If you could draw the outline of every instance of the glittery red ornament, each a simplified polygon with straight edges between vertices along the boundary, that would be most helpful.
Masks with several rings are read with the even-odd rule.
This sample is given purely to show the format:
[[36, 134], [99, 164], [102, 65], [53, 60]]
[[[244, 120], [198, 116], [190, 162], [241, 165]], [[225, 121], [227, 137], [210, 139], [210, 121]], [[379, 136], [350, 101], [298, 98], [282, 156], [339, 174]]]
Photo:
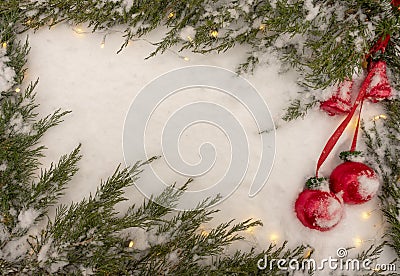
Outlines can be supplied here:
[[344, 210], [343, 208], [343, 204], [341, 201], [334, 193], [327, 191], [315, 189], [306, 189], [299, 195], [295, 203], [295, 208], [296, 214], [301, 223], [305, 226], [309, 228], [321, 231], [327, 231], [331, 229], [339, 223], [343, 215]]
[[321, 102], [320, 106], [321, 110], [325, 111], [331, 116], [348, 113], [350, 111], [351, 107], [351, 93], [353, 85], [353, 81], [346, 80], [341, 83], [337, 86], [334, 94], [328, 100]]
[[360, 204], [370, 200], [377, 192], [379, 188], [379, 180], [374, 170], [365, 164], [358, 162], [346, 161], [335, 168], [332, 172], [330, 178], [330, 188], [335, 193], [341, 193], [344, 203], [351, 204]]
[[382, 61], [372, 62], [370, 69], [372, 73], [373, 71], [373, 76], [370, 84], [366, 91], [366, 95], [365, 98], [373, 102], [377, 102], [381, 100], [389, 98], [392, 90], [387, 76], [387, 69], [386, 62]]

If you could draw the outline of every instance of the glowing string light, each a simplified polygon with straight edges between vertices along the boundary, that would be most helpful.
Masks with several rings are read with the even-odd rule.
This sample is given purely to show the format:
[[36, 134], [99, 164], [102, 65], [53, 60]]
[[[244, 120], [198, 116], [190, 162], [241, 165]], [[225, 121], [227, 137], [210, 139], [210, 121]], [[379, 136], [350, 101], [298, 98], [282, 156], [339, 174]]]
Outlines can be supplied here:
[[254, 233], [254, 227], [250, 227], [246, 229], [246, 232], [252, 234]]
[[[99, 33], [105, 33], [101, 42], [100, 47], [101, 49], [105, 48], [105, 45], [106, 39], [109, 34], [116, 33], [123, 33], [123, 32], [119, 30], [115, 30], [107, 28], [106, 30], [101, 32], [96, 32]], [[128, 45], [132, 44], [134, 42], [139, 41], [143, 41], [151, 45], [156, 45], [156, 43], [154, 43], [144, 38], [132, 38], [128, 40]], [[187, 62], [190, 61], [190, 57], [180, 55], [179, 53], [171, 49], [167, 48], [166, 51], [173, 53], [173, 54]], [[77, 26], [76, 27], [72, 27], [72, 30], [76, 33], [80, 35], [90, 33], [92, 32], [84, 31], [81, 27]]]
[[18, 93], [22, 90], [20, 88], [16, 88], [15, 91], [16, 92]]
[[362, 218], [366, 220], [370, 218], [372, 214], [372, 212], [369, 212], [366, 211], [362, 212]]
[[360, 247], [363, 243], [364, 242], [361, 238], [357, 237], [353, 239], [354, 241], [355, 248], [356, 247]]
[[84, 34], [85, 33], [83, 29], [80, 27], [76, 27], [72, 29], [78, 34]]
[[377, 121], [381, 119], [387, 119], [387, 116], [385, 114], [381, 114], [381, 115], [374, 116], [372, 120], [375, 121]]
[[279, 236], [277, 234], [273, 233], [272, 233], [269, 238], [270, 238], [270, 241], [275, 244], [276, 244], [279, 239]]
[[2, 46], [5, 50], [7, 48], [7, 44], [8, 43], [4, 42], [3, 41]]
[[131, 248], [133, 248], [135, 244], [135, 243], [132, 239], [129, 243], [128, 247]]
[[101, 49], [104, 49], [107, 36], [108, 34], [109, 36], [109, 32], [108, 32], [103, 36], [100, 46]]
[[350, 127], [353, 129], [356, 129], [358, 125], [358, 117], [354, 118], [353, 118], [350, 123]]
[[314, 252], [314, 248], [308, 248], [304, 253], [303, 258], [306, 259], [310, 258], [311, 256]]
[[200, 230], [200, 235], [204, 237], [207, 237], [209, 234], [209, 230], [208, 232], [204, 226], [202, 226], [198, 229]]
[[219, 34], [217, 30], [213, 30], [210, 32], [210, 36], [214, 38], [217, 38]]

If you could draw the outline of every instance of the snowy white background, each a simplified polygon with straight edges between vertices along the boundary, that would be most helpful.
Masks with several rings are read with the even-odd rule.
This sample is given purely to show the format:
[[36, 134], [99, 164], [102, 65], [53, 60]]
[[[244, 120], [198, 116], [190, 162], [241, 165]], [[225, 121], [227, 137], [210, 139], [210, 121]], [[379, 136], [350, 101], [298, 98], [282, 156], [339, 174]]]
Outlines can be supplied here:
[[[234, 71], [239, 63], [243, 62], [247, 49], [238, 47], [226, 53], [204, 55], [189, 53], [183, 54], [191, 59], [186, 61], [170, 51], [147, 60], [143, 60], [155, 47], [144, 41], [133, 42], [117, 56], [116, 52], [123, 41], [119, 33], [108, 34], [104, 48], [100, 47], [103, 34], [76, 34], [69, 25], [61, 25], [49, 30], [44, 29], [28, 35], [31, 48], [28, 64], [27, 79], [34, 80], [39, 77], [40, 81], [36, 91], [40, 114], [45, 115], [59, 108], [73, 111], [61, 126], [51, 129], [42, 141], [48, 148], [42, 165], [46, 166], [58, 160], [60, 155], [68, 153], [81, 142], [83, 158], [79, 164], [80, 170], [71, 183], [62, 201], [66, 203], [77, 201], [95, 191], [101, 179], [105, 179], [113, 173], [118, 164], [123, 163], [122, 133], [125, 116], [134, 97], [146, 84], [161, 74], [180, 67], [197, 64], [220, 66]], [[289, 239], [289, 246], [295, 246], [301, 243], [310, 244], [315, 248], [315, 259], [336, 257], [336, 250], [341, 247], [367, 248], [373, 243], [379, 243], [384, 228], [377, 198], [359, 206], [346, 205], [345, 216], [340, 224], [332, 230], [323, 233], [305, 228], [297, 219], [293, 210], [294, 201], [301, 191], [307, 178], [313, 175], [320, 152], [330, 135], [340, 122], [343, 117], [331, 117], [318, 110], [313, 110], [304, 118], [286, 124], [280, 120], [284, 109], [300, 90], [296, 83], [297, 73], [292, 71], [279, 75], [280, 64], [272, 54], [264, 58], [270, 62], [257, 67], [253, 75], [244, 75], [262, 95], [279, 127], [276, 133], [276, 155], [274, 167], [267, 184], [255, 198], [248, 198], [247, 193], [257, 164], [251, 163], [243, 183], [233, 195], [217, 207], [221, 211], [205, 229], [233, 218], [239, 221], [250, 217], [262, 220], [264, 226], [245, 233], [248, 242], [241, 242], [238, 246], [244, 249], [253, 246], [266, 249], [271, 241], [279, 243]], [[196, 147], [194, 151], [192, 141], [202, 141], [215, 135], [194, 129], [187, 140], [182, 141], [182, 151], [187, 160], [196, 161], [198, 142], [193, 142]], [[321, 170], [326, 177], [340, 161], [336, 156], [350, 145], [350, 133], [347, 131]], [[245, 128], [254, 130], [245, 109], [238, 108], [233, 99], [215, 96], [215, 101], [232, 108], [245, 123]], [[377, 104], [366, 103], [362, 118], [367, 122], [382, 112]], [[216, 171], [195, 181], [199, 185], [217, 180], [220, 169], [223, 173], [223, 165], [219, 164]], [[126, 192], [130, 202], [143, 202], [143, 196], [133, 187]], [[169, 180], [185, 181], [174, 174], [162, 171], [163, 175]], [[224, 146], [219, 153], [223, 162], [229, 153]], [[153, 33], [148, 40], [156, 42], [161, 33]], [[257, 136], [250, 131], [249, 138], [257, 140]], [[366, 212], [371, 212], [371, 216], [367, 219], [362, 216]], [[216, 136], [216, 144], [225, 142]], [[154, 144], [155, 155], [160, 145]], [[191, 95], [189, 100], [201, 96]], [[170, 108], [174, 105], [172, 100]]]

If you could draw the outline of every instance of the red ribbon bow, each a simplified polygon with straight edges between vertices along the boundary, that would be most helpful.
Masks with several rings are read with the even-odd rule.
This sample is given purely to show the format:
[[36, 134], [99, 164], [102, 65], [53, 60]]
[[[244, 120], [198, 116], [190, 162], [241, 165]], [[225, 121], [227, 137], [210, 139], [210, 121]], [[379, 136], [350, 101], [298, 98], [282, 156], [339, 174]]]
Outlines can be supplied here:
[[[318, 177], [319, 170], [320, 168], [331, 152], [339, 139], [350, 122], [356, 111], [358, 107], [360, 108], [356, 127], [351, 147], [351, 151], [355, 151], [357, 142], [360, 119], [363, 102], [367, 95], [367, 91], [369, 94], [373, 88], [370, 87], [374, 77], [377, 72], [382, 69], [384, 62], [379, 60], [378, 62], [371, 62], [369, 70], [367, 75], [363, 82], [356, 99], [350, 111], [346, 117], [343, 121], [331, 136], [325, 146], [321, 154], [317, 163], [316, 172], [316, 177]], [[386, 35], [381, 37], [371, 49], [365, 58], [368, 60], [374, 54], [380, 51], [384, 53], [387, 45], [390, 39], [390, 35]], [[387, 93], [387, 87], [382, 85], [376, 88], [382, 89], [382, 86], [385, 90], [386, 95]], [[398, 1], [400, 6], [400, 0]], [[390, 92], [390, 86], [389, 88], [389, 94]]]

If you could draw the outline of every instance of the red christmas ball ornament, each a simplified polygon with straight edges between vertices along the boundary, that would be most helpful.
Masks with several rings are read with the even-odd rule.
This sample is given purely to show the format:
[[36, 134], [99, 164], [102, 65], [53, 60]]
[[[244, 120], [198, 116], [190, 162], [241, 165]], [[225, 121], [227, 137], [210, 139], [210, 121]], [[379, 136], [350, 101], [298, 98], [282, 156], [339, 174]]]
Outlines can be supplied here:
[[332, 192], [313, 188], [313, 189], [306, 188], [302, 193], [300, 193], [295, 203], [295, 210], [297, 217], [303, 225], [311, 229], [322, 231], [328, 231], [338, 224], [343, 216], [344, 210], [342, 201]]
[[379, 188], [379, 180], [374, 170], [368, 166], [360, 162], [346, 161], [335, 168], [332, 172], [330, 178], [330, 187], [333, 192], [339, 194], [341, 192], [344, 203], [351, 204], [360, 204], [369, 201], [377, 192]]
[[400, 0], [392, 0], [391, 3], [394, 7], [396, 7], [400, 6]]
[[351, 93], [353, 85], [353, 81], [345, 80], [337, 86], [335, 92], [328, 100], [321, 102], [320, 109], [325, 111], [331, 116], [337, 115], [344, 114], [349, 112], [351, 108]]
[[373, 75], [369, 86], [366, 91], [366, 98], [373, 102], [377, 102], [381, 100], [389, 98], [392, 94], [392, 90], [387, 76], [387, 69], [386, 62], [382, 61], [378, 61], [371, 64], [370, 70]]

